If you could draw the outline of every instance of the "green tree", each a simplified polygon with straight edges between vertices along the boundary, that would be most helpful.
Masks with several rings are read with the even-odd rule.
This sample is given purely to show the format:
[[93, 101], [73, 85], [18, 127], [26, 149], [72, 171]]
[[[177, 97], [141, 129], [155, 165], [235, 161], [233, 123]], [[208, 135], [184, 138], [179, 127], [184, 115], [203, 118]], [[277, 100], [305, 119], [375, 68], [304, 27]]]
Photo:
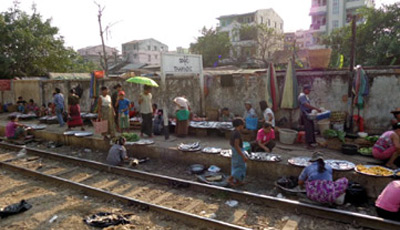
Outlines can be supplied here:
[[51, 19], [43, 20], [41, 15], [36, 12], [35, 6], [32, 7], [33, 13], [30, 15], [22, 11], [18, 7], [16, 3], [13, 8], [11, 8], [7, 11], [0, 13], [0, 78], [11, 78], [17, 76], [43, 76], [50, 72], [87, 72], [93, 70], [94, 65], [90, 64], [84, 63], [81, 57], [71, 48], [64, 47], [64, 38], [58, 34], [58, 28], [51, 25]]
[[282, 48], [283, 48], [283, 38], [284, 38], [283, 34], [278, 32], [274, 29], [269, 27], [265, 24], [257, 24], [253, 25], [243, 25], [239, 28], [240, 36], [240, 41], [248, 41], [250, 40], [254, 42], [248, 45], [243, 47], [245, 51], [249, 50], [253, 50], [252, 54], [253, 54], [251, 58], [264, 64], [264, 66], [268, 66], [268, 64], [271, 60], [273, 52]]
[[190, 51], [195, 54], [201, 54], [203, 57], [203, 65], [207, 67], [213, 66], [219, 59], [228, 58], [231, 46], [231, 45], [228, 33], [221, 33], [212, 28], [208, 29], [205, 26], [201, 31], [201, 36], [198, 37], [196, 43], [190, 43]]
[[[400, 3], [395, 3], [391, 5], [386, 5], [379, 9], [369, 8], [363, 8], [358, 11], [359, 19], [366, 21], [357, 24], [356, 41], [356, 55], [355, 64], [361, 64], [367, 66], [387, 65], [400, 64]], [[351, 25], [334, 31], [330, 35], [323, 38], [323, 44], [324, 44], [332, 48], [332, 62], [335, 63], [340, 58], [340, 54], [344, 56], [344, 65], [348, 66], [350, 61], [351, 41]]]

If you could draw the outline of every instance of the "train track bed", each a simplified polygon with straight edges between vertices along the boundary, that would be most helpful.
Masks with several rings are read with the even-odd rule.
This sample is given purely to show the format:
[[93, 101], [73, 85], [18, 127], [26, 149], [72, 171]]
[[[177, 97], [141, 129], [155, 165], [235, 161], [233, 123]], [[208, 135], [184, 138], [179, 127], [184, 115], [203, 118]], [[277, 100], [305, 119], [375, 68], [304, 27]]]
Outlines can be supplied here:
[[[189, 213], [196, 216], [205, 217], [218, 221], [231, 224], [239, 227], [264, 230], [283, 229], [287, 223], [288, 219], [296, 216], [295, 212], [289, 213], [279, 209], [264, 206], [248, 202], [240, 201], [238, 206], [232, 208], [225, 204], [231, 198], [225, 193], [217, 193], [197, 192], [189, 189], [156, 183], [131, 177], [118, 175], [70, 163], [55, 160], [44, 157], [35, 157], [29, 154], [24, 157], [16, 159], [17, 151], [12, 152], [8, 149], [1, 148], [0, 161], [5, 161], [9, 160], [8, 164], [29, 169], [33, 171], [92, 187], [107, 192], [127, 197], [160, 206]], [[297, 215], [299, 217], [298, 224], [300, 229], [349, 229], [351, 225], [305, 215]], [[66, 189], [57, 189], [52, 192], [64, 193]], [[171, 229], [179, 229], [181, 226], [177, 228], [172, 227]], [[36, 178], [30, 178], [32, 181]]]
[[[169, 230], [176, 229], [180, 230], [193, 229], [199, 229], [194, 226], [186, 225], [169, 217], [142, 210], [138, 208], [127, 206], [115, 201], [111, 201], [99, 198], [93, 197], [79, 191], [69, 189], [68, 186], [55, 186], [51, 183], [45, 183], [32, 177], [28, 177], [4, 170], [0, 170], [0, 180], [2, 184], [0, 187], [0, 206], [3, 207], [10, 204], [19, 202], [24, 199], [33, 206], [30, 210], [0, 220], [0, 229], [14, 230], [29, 229], [39, 229], [43, 230], [50, 229], [93, 230], [98, 229], [87, 225], [83, 222], [83, 218], [98, 212], [128, 213], [135, 214], [130, 218], [131, 224], [116, 229], [130, 229], [157, 230], [162, 229]], [[57, 214], [57, 219], [51, 223], [48, 221]]]

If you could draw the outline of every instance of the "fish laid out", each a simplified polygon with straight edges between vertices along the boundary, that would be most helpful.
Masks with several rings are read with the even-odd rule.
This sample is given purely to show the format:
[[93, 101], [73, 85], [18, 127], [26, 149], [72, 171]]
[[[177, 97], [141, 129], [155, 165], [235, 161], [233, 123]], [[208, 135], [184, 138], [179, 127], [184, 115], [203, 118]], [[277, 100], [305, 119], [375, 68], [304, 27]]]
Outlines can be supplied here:
[[251, 160], [258, 161], [278, 162], [282, 160], [281, 156], [277, 154], [262, 152], [252, 152], [250, 156], [249, 157]]
[[201, 146], [200, 146], [199, 142], [195, 142], [195, 143], [188, 144], [184, 144], [182, 143], [178, 145], [178, 149], [182, 151], [186, 151], [191, 152], [199, 151], [201, 150]]
[[202, 151], [203, 153], [218, 154], [220, 153], [222, 149], [221, 148], [209, 147], [205, 147], [207, 148], [203, 148]]

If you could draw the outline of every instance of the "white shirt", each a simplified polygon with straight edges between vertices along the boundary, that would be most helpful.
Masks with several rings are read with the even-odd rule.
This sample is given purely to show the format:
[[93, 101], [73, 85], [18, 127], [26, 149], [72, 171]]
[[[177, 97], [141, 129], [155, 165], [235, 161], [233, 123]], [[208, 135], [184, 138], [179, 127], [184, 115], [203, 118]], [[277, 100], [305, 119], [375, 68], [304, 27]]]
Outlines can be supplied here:
[[275, 119], [273, 111], [269, 108], [265, 109], [265, 110], [263, 114], [263, 118], [264, 116], [265, 121], [269, 121], [269, 117], [268, 115], [269, 113], [272, 117], [272, 120], [270, 121], [273, 127], [275, 127]]
[[102, 102], [102, 106], [108, 107], [111, 106], [111, 97], [108, 95], [105, 96], [105, 97], [101, 95], [100, 96]]

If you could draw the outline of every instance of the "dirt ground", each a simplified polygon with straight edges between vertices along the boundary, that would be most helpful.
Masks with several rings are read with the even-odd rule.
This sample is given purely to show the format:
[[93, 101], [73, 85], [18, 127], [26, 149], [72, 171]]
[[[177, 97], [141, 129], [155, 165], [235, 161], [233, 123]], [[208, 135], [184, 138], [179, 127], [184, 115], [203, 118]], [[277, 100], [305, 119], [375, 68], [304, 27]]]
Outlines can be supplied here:
[[[37, 181], [33, 178], [25, 177], [3, 170], [0, 173], [0, 181], [2, 185], [0, 188], [0, 209], [8, 205], [19, 202], [23, 199], [33, 206], [30, 210], [0, 220], [0, 229], [15, 230], [20, 230], [73, 229], [82, 230], [99, 229], [86, 225], [82, 219], [98, 212], [130, 213], [134, 214], [130, 219], [132, 224], [122, 226], [106, 228], [109, 230], [113, 229], [118, 230], [132, 229], [149, 230], [168, 229], [166, 230], [179, 229], [196, 229], [195, 227], [182, 224], [167, 217], [157, 214], [128, 207], [116, 202], [103, 200], [87, 196], [81, 192], [70, 190], [64, 187], [56, 186], [41, 181]], [[59, 216], [54, 222], [50, 223], [49, 220], [55, 216]]]

